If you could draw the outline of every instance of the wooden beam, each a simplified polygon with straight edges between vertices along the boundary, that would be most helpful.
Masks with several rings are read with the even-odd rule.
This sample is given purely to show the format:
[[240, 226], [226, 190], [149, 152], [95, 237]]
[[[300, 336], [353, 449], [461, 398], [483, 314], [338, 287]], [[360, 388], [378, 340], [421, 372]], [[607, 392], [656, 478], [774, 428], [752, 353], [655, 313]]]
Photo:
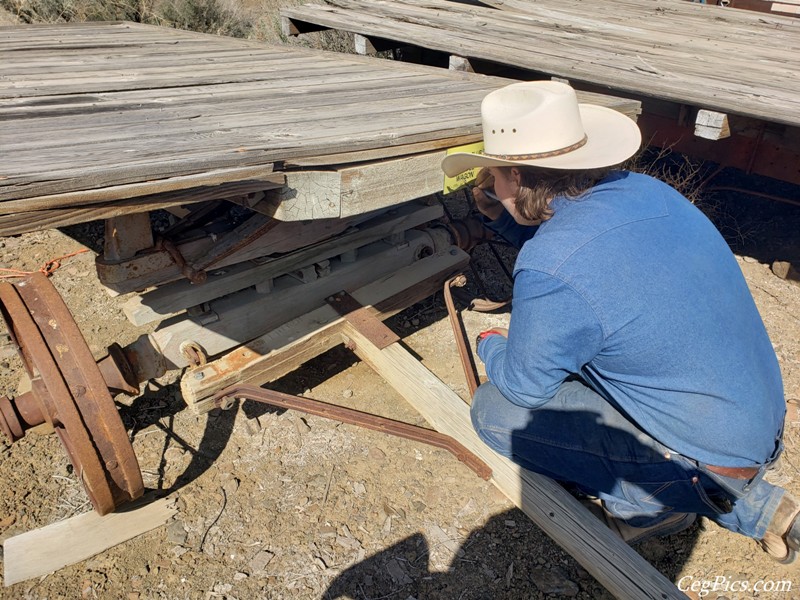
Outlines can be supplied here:
[[[200, 368], [187, 371], [181, 380], [181, 390], [184, 401], [197, 413], [207, 412], [214, 407], [210, 399], [214, 394], [236, 383], [262, 385], [285, 375], [309, 360], [342, 343], [338, 331], [344, 320], [333, 308], [326, 304], [310, 312], [288, 322]], [[449, 277], [465, 269], [469, 261], [469, 255], [454, 247], [450, 250], [423, 259], [352, 292], [352, 296], [362, 305], [374, 307], [376, 317], [384, 319], [435, 293]]]
[[409, 229], [441, 217], [443, 211], [440, 205], [426, 206], [415, 204], [407, 204], [355, 227], [356, 230], [257, 264], [251, 262], [241, 263], [228, 268], [212, 271], [207, 281], [201, 285], [195, 285], [185, 279], [157, 287], [152, 291], [133, 297], [123, 305], [123, 311], [133, 324], [139, 325], [162, 320], [188, 308], [266, 281], [298, 268], [331, 258], [348, 250], [365, 245], [397, 232]]
[[[442, 191], [444, 179], [440, 165], [447, 151], [443, 150], [409, 156], [354, 165], [346, 165], [335, 170], [327, 170], [286, 172], [286, 187], [267, 192], [266, 199], [259, 204], [265, 203], [274, 206], [275, 218], [284, 221], [290, 221], [352, 216], [390, 207], [408, 201]], [[257, 204], [252, 210], [260, 210]]]
[[450, 55], [449, 60], [449, 70], [456, 71], [474, 73], [475, 71], [469, 59], [469, 58], [464, 57], [456, 55]]
[[360, 55], [367, 56], [374, 56], [378, 53], [403, 47], [405, 44], [377, 37], [368, 37], [357, 33], [353, 35], [355, 52]]
[[550, 479], [523, 469], [493, 451], [480, 440], [472, 427], [467, 404], [453, 391], [426, 368], [398, 342], [380, 350], [348, 322], [342, 325], [342, 333], [354, 347], [357, 355], [368, 364], [417, 410], [437, 431], [453, 437], [490, 466], [493, 471], [492, 482], [553, 539], [559, 544], [616, 597], [632, 600], [686, 598], [675, 586], [602, 523], [558, 484]]
[[146, 249], [152, 246], [154, 242], [149, 213], [145, 212], [109, 218], [105, 221], [104, 248], [103, 256], [106, 260], [117, 261], [132, 258], [138, 251]]
[[15, 583], [50, 573], [69, 565], [77, 563], [164, 524], [177, 513], [172, 497], [143, 503], [139, 502], [124, 509], [101, 517], [94, 511], [86, 513], [34, 530], [9, 538], [3, 543], [4, 557], [4, 585], [8, 587]]
[[[154, 196], [169, 201], [180, 199], [187, 203], [213, 199], [207, 195], [214, 192], [221, 192], [225, 195], [238, 195], [254, 191], [279, 187], [284, 181], [282, 174], [274, 173], [272, 163], [262, 166], [219, 169], [203, 173], [159, 178], [144, 182], [111, 186], [101, 188], [15, 200], [7, 200], [0, 203], [0, 214], [15, 214], [21, 212], [41, 211], [66, 207], [74, 208], [82, 206], [98, 205], [128, 199], [141, 199], [146, 201]], [[207, 196], [196, 200], [190, 199], [200, 194]], [[214, 198], [225, 197], [218, 195]]]
[[[28, 210], [24, 207], [18, 211], [0, 215], [0, 236], [5, 236], [99, 220], [213, 200], [221, 200], [263, 191], [267, 189], [280, 188], [283, 184], [283, 174], [272, 176], [273, 181], [255, 179], [218, 184], [129, 198], [64, 207], [39, 210]], [[5, 211], [8, 203], [0, 202], [0, 212]]]

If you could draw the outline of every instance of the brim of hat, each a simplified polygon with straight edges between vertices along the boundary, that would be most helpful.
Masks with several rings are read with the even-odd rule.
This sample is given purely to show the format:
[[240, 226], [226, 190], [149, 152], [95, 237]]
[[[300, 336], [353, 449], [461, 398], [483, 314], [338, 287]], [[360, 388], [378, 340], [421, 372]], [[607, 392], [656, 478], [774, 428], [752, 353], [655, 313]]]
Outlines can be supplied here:
[[530, 160], [507, 160], [479, 154], [465, 153], [454, 153], [444, 158], [441, 167], [447, 176], [454, 177], [466, 170], [479, 167], [526, 166], [565, 170], [580, 170], [600, 168], [620, 164], [635, 154], [641, 146], [641, 133], [636, 123], [625, 115], [613, 109], [591, 104], [580, 104], [579, 108], [588, 142], [578, 149], [562, 155]]

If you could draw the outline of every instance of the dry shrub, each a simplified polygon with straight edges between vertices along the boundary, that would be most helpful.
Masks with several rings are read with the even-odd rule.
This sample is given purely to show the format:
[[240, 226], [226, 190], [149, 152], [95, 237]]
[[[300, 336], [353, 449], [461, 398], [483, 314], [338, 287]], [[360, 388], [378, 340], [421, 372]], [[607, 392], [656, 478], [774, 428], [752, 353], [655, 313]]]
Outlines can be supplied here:
[[141, 21], [141, 2], [136, 0], [0, 0], [0, 6], [12, 13], [23, 23], [52, 23], [78, 21], [114, 21], [118, 20]]
[[704, 203], [703, 192], [703, 185], [710, 171], [705, 163], [673, 152], [670, 148], [663, 148], [645, 147], [626, 164], [626, 169], [645, 174], [665, 182], [678, 191], [691, 202], [699, 206]]
[[341, 31], [324, 31], [288, 39], [281, 33], [279, 9], [309, 2], [322, 2], [322, 0], [0, 0], [0, 8], [5, 9], [23, 23], [48, 23], [94, 21], [131, 21], [220, 35], [250, 38], [269, 43], [286, 43], [341, 52], [354, 52], [352, 36]]
[[0, 0], [0, 6], [17, 16], [23, 23], [47, 23], [93, 21], [129, 21], [153, 24], [201, 32], [238, 37], [248, 37], [253, 25], [244, 15], [230, 8], [236, 4], [222, 0]]
[[665, 182], [674, 188], [702, 211], [717, 228], [732, 248], [736, 249], [744, 247], [759, 233], [759, 225], [754, 223], [742, 224], [731, 210], [724, 195], [716, 194], [708, 188], [709, 182], [720, 172], [720, 168], [715, 164], [708, 163], [674, 152], [669, 148], [647, 147], [632, 158], [626, 166], [629, 170], [646, 174]]
[[156, 3], [154, 22], [160, 25], [165, 25], [181, 29], [234, 37], [248, 37], [252, 28], [251, 22], [236, 12], [229, 9], [219, 0], [169, 0]]

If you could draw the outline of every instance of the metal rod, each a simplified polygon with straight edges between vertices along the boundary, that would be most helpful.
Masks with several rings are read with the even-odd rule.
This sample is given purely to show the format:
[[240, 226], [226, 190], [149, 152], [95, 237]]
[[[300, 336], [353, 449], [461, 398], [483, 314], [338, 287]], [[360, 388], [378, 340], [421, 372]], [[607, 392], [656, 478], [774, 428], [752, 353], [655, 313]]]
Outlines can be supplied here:
[[479, 384], [476, 366], [466, 338], [464, 327], [459, 314], [455, 307], [452, 296], [451, 287], [454, 285], [461, 287], [466, 283], [466, 279], [463, 273], [449, 279], [444, 283], [443, 290], [445, 301], [457, 348], [469, 389], [470, 397], [474, 396]]
[[447, 450], [486, 481], [491, 477], [491, 468], [456, 440], [439, 432], [364, 412], [307, 398], [294, 396], [276, 391], [245, 384], [237, 384], [219, 392], [214, 398], [215, 406], [226, 409], [232, 407], [235, 399], [244, 399], [302, 412], [359, 426], [434, 446]]

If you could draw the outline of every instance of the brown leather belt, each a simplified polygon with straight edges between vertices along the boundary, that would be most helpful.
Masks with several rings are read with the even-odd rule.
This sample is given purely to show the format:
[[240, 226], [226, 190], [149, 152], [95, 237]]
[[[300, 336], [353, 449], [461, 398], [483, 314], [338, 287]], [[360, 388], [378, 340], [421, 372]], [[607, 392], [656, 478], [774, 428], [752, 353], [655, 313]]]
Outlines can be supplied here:
[[709, 471], [727, 477], [736, 479], [747, 480], [751, 479], [757, 475], [760, 467], [723, 467], [710, 465], [706, 465], [705, 468]]

